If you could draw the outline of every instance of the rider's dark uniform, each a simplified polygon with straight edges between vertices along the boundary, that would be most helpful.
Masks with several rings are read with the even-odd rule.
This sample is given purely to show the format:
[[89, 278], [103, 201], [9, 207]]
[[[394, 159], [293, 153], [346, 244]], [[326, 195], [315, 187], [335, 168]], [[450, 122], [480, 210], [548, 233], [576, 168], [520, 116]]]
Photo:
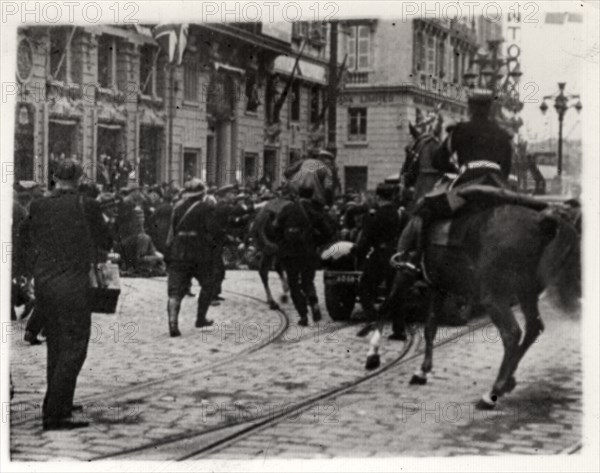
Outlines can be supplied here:
[[[457, 154], [459, 169], [459, 177], [454, 186], [482, 178], [485, 183], [489, 177], [499, 185], [503, 185], [509, 178], [511, 167], [512, 148], [510, 135], [494, 122], [490, 120], [480, 120], [458, 123], [450, 132], [443, 144], [433, 157], [433, 166], [441, 172], [455, 172], [455, 168], [449, 161], [453, 153]], [[494, 176], [501, 176], [501, 181], [496, 180]]]
[[[433, 166], [443, 173], [459, 173], [458, 177], [452, 184], [452, 189], [467, 184], [483, 184], [507, 187], [511, 168], [512, 154], [511, 136], [490, 118], [490, 106], [492, 101], [490, 96], [475, 96], [470, 98], [469, 105], [473, 116], [471, 121], [457, 124], [450, 131], [444, 142], [433, 157]], [[436, 194], [435, 190], [418, 206], [417, 213], [403, 231], [398, 242], [397, 252], [403, 254], [403, 267], [415, 269], [420, 259], [420, 250], [413, 257], [409, 256], [411, 251], [420, 249], [421, 235], [425, 234], [430, 223], [440, 215], [434, 198], [431, 194]], [[384, 314], [401, 305], [403, 295], [416, 278], [416, 271], [399, 271], [396, 275], [390, 294], [380, 310]], [[394, 333], [404, 332], [403, 321], [400, 321], [398, 327], [394, 327]], [[450, 158], [456, 152], [459, 169], [451, 163]]]

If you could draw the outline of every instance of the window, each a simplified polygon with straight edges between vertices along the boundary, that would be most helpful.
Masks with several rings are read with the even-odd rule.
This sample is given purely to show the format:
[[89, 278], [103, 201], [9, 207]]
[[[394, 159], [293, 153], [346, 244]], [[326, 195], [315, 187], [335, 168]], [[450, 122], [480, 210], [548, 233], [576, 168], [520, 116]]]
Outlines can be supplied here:
[[252, 72], [248, 72], [246, 76], [245, 88], [246, 102], [246, 112], [256, 112], [260, 103], [258, 84], [256, 74]]
[[291, 121], [299, 121], [300, 119], [301, 90], [299, 82], [295, 81], [292, 86], [291, 101]]
[[49, 53], [50, 59], [50, 68], [49, 75], [55, 80], [66, 82], [68, 81], [70, 69], [70, 42], [72, 31], [70, 28], [58, 27], [52, 27], [50, 30], [50, 49]]
[[435, 42], [434, 38], [430, 36], [427, 42], [427, 74], [433, 75], [435, 71]]
[[156, 95], [160, 98], [165, 99], [167, 83], [166, 80], [166, 68], [167, 64], [166, 53], [160, 51], [156, 63]]
[[442, 79], [445, 75], [445, 68], [444, 64], [445, 60], [445, 44], [443, 39], [439, 39], [438, 48], [436, 64], [437, 69], [435, 74]]
[[370, 27], [366, 25], [360, 25], [356, 26], [350, 26], [349, 28], [346, 45], [348, 70], [364, 70], [369, 68], [370, 64]]
[[460, 73], [461, 54], [457, 48], [454, 49], [453, 64], [453, 82], [455, 83], [459, 83]]
[[193, 60], [188, 60], [184, 67], [184, 100], [196, 102], [198, 101], [199, 83], [199, 65], [197, 61]]
[[321, 109], [321, 89], [317, 86], [311, 87], [311, 92], [310, 113], [309, 117], [311, 125], [318, 122]]
[[143, 45], [140, 49], [140, 72], [139, 76], [140, 84], [140, 90], [143, 95], [148, 95], [152, 96], [156, 95], [156, 61], [158, 48], [148, 45]]
[[116, 83], [116, 37], [105, 35], [99, 36], [98, 45], [98, 54], [97, 58], [98, 72], [98, 81], [101, 88], [112, 88]]
[[349, 141], [366, 141], [367, 137], [367, 108], [348, 108], [349, 123], [349, 127], [348, 136]]

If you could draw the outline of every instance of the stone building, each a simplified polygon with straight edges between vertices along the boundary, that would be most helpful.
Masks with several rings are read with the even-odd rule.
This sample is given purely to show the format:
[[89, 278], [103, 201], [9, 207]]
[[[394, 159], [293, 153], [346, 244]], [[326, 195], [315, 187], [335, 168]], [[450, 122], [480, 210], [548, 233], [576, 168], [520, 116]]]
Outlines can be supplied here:
[[[265, 176], [276, 183], [290, 162], [323, 146], [326, 135], [322, 118], [324, 91], [327, 83], [328, 45], [327, 26], [320, 23], [247, 24], [189, 24], [187, 46], [181, 66], [171, 65], [152, 37], [152, 25], [131, 27], [109, 26], [21, 27], [18, 32], [17, 77], [19, 88], [15, 117], [15, 180], [33, 180], [49, 184], [53, 162], [64, 157], [76, 157], [84, 163], [87, 177], [101, 184], [119, 187], [130, 182], [145, 184], [173, 182], [179, 185], [193, 175], [215, 185], [235, 182], [250, 182]], [[293, 81], [288, 81], [302, 45], [302, 55]], [[279, 100], [287, 85], [288, 91], [285, 100]]]
[[404, 160], [406, 147], [411, 141], [407, 123], [417, 121], [417, 114], [428, 115], [441, 103], [444, 125], [466, 119], [467, 88], [463, 84], [463, 74], [468, 69], [470, 59], [478, 48], [475, 24], [462, 21], [447, 21], [422, 18], [410, 21], [363, 19], [343, 22], [340, 27], [339, 58], [346, 57], [347, 75], [344, 91], [338, 101], [337, 126], [337, 162], [342, 185], [345, 190], [373, 189], [388, 176], [398, 173]]

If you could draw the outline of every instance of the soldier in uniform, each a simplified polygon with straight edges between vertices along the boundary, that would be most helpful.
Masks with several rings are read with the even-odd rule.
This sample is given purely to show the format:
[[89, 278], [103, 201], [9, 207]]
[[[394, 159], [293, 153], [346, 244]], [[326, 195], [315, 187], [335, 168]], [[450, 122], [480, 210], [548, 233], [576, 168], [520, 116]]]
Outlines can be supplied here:
[[335, 158], [331, 152], [325, 150], [321, 150], [318, 155], [318, 159], [310, 158], [305, 159], [296, 164], [285, 171], [284, 176], [288, 179], [292, 189], [298, 194], [301, 187], [309, 187], [313, 189], [313, 199], [323, 205], [331, 206], [333, 202], [334, 190], [334, 174], [332, 170], [334, 166], [333, 162]]
[[[512, 156], [511, 135], [492, 120], [491, 113], [494, 98], [491, 92], [486, 91], [472, 94], [468, 102], [471, 121], [460, 123], [449, 129], [449, 133], [442, 145], [433, 157], [433, 166], [443, 173], [451, 172], [460, 174], [451, 187], [468, 183], [489, 184], [507, 188], [511, 168]], [[397, 267], [417, 272], [417, 264], [420, 259], [421, 247], [421, 235], [425, 234], [427, 228], [436, 215], [434, 206], [428, 204], [428, 195], [417, 206], [414, 217], [404, 230], [399, 240], [397, 251], [403, 255]], [[449, 160], [455, 152], [457, 156], [459, 169]], [[412, 250], [417, 251], [411, 255]]]
[[[396, 190], [396, 185], [382, 183], [376, 189], [377, 210], [372, 210], [365, 219], [364, 228], [358, 241], [350, 253], [361, 259], [367, 256], [359, 286], [360, 299], [367, 318], [370, 322], [375, 321], [376, 315], [374, 304], [377, 296], [377, 290], [382, 281], [387, 281], [389, 288], [395, 273], [388, 263], [394, 252], [396, 242], [401, 230], [401, 220], [396, 207], [393, 203]], [[359, 336], [368, 332], [370, 324], [364, 329], [360, 331]]]
[[108, 251], [111, 247], [111, 238], [98, 202], [77, 192], [77, 186], [83, 172], [79, 163], [71, 159], [66, 159], [58, 163], [53, 176], [57, 187], [49, 197], [32, 202], [29, 215], [22, 224], [20, 233], [22, 248], [27, 254], [27, 265], [35, 280], [36, 310], [43, 323], [47, 339], [48, 358], [47, 363], [47, 389], [42, 412], [44, 430], [70, 429], [88, 426], [88, 422], [75, 422], [70, 419], [77, 379], [86, 358], [91, 329], [91, 312], [88, 295], [89, 285], [89, 272], [98, 250]]
[[300, 316], [299, 325], [308, 326], [308, 306], [310, 306], [314, 322], [317, 323], [321, 317], [314, 280], [319, 261], [319, 257], [317, 253], [317, 245], [327, 242], [333, 235], [335, 231], [333, 226], [324, 213], [318, 210], [319, 205], [311, 201], [313, 194], [313, 188], [306, 186], [299, 189], [299, 200], [283, 207], [275, 222], [274, 227], [279, 243], [279, 257], [283, 268], [287, 276], [293, 303]]
[[169, 249], [168, 260], [168, 308], [169, 330], [171, 337], [181, 336], [178, 326], [178, 317], [181, 301], [188, 291], [192, 278], [196, 279], [202, 287], [198, 302], [197, 315], [195, 326], [199, 328], [212, 325], [213, 321], [206, 318], [211, 299], [214, 292], [214, 271], [215, 261], [218, 256], [215, 252], [218, 229], [214, 206], [204, 201], [204, 185], [200, 180], [194, 178], [186, 183], [182, 199], [174, 206], [171, 222], [171, 228], [167, 241]]
[[221, 295], [221, 286], [226, 274], [226, 270], [223, 257], [224, 247], [232, 226], [235, 225], [235, 199], [239, 192], [239, 187], [235, 184], [231, 184], [219, 188], [214, 194], [217, 200], [215, 207], [215, 213], [219, 230], [217, 236], [215, 252], [218, 256], [216, 258], [214, 270], [214, 292], [211, 299], [213, 305], [217, 305], [224, 299]]

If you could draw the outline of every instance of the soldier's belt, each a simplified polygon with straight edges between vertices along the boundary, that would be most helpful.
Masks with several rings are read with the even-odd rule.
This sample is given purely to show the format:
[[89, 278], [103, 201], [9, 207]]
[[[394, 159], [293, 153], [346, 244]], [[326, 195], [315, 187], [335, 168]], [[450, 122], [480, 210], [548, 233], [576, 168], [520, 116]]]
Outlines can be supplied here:
[[486, 160], [477, 160], [470, 162], [466, 163], [461, 166], [459, 171], [461, 175], [468, 170], [479, 169], [488, 169], [497, 171], [501, 171], [500, 165], [494, 162]]

